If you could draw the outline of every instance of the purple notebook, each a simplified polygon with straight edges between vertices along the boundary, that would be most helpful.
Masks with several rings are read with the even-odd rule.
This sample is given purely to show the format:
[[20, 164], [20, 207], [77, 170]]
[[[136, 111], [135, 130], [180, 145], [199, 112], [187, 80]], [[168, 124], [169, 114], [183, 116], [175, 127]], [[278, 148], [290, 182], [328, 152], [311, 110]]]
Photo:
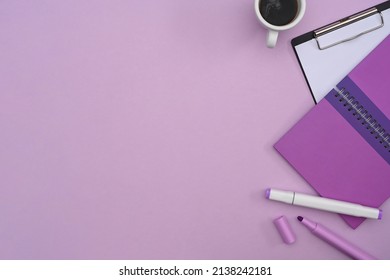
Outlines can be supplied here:
[[[379, 208], [390, 195], [390, 49], [390, 35], [356, 67], [323, 99], [274, 145], [275, 147], [286, 160], [302, 175], [321, 196], [348, 201]], [[344, 215], [340, 215], [355, 230], [365, 219]]]

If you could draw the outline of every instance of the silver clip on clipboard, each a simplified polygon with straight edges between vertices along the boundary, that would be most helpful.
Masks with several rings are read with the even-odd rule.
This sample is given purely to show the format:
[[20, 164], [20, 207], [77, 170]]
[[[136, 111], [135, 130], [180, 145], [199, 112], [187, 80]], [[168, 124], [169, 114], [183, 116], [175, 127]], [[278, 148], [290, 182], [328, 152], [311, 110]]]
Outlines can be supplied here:
[[[382, 13], [378, 9], [374, 7], [351, 16], [343, 19], [337, 22], [330, 24], [319, 29], [314, 31], [314, 37], [316, 41], [317, 45], [320, 50], [324, 50], [345, 42], [353, 40], [361, 36], [376, 30], [384, 26], [384, 19]], [[380, 15], [380, 22], [377, 26], [370, 28], [350, 37], [340, 40], [334, 43], [329, 44], [322, 46], [319, 40], [320, 37], [324, 35], [346, 26], [354, 23], [376, 14]]]
[[375, 49], [380, 42], [390, 35], [390, 1], [386, 1], [373, 7], [369, 7], [364, 10], [324, 26], [300, 35], [292, 40], [292, 45], [315, 103], [317, 103], [339, 82], [371, 52]]

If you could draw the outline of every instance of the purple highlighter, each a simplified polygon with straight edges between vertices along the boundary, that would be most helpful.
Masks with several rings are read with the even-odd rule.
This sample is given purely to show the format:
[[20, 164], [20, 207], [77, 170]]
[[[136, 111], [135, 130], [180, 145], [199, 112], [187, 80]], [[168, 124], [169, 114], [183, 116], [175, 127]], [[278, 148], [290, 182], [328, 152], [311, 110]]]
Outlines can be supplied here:
[[321, 225], [300, 216], [296, 218], [305, 226], [315, 235], [346, 254], [354, 259], [363, 260], [375, 260], [376, 258], [360, 249], [343, 238], [337, 235], [328, 229]]

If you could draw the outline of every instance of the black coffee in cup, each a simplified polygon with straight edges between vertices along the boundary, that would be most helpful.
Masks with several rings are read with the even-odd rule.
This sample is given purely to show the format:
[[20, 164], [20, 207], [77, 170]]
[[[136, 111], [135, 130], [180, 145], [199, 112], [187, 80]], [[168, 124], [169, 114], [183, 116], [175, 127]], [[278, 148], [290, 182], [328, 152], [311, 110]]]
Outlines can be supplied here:
[[298, 12], [298, 0], [261, 0], [259, 6], [260, 12], [263, 18], [269, 23], [276, 26], [282, 26], [288, 24], [294, 20]]

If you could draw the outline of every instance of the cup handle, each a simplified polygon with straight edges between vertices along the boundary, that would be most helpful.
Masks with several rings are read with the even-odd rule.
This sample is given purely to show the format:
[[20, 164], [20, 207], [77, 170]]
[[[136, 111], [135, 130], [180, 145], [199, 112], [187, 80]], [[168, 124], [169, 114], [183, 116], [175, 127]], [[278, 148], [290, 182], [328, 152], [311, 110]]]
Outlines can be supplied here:
[[271, 48], [275, 47], [277, 41], [278, 35], [278, 31], [272, 30], [268, 30], [267, 39], [267, 47]]

